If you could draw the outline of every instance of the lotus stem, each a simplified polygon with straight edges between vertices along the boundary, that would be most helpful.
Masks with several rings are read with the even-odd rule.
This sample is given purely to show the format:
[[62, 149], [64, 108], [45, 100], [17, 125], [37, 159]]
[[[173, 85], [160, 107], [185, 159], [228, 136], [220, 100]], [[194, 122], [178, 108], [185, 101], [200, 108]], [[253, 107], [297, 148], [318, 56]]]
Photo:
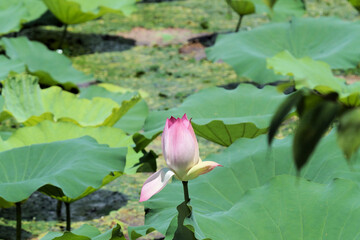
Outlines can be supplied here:
[[17, 202], [16, 205], [16, 240], [21, 240], [22, 230], [22, 218], [21, 214], [22, 216], [21, 209], [21, 202]]
[[62, 219], [61, 218], [62, 203], [63, 202], [59, 200], [58, 199], [57, 204], [56, 212], [58, 220]]
[[70, 207], [70, 203], [66, 202], [65, 201], [66, 211], [66, 231], [71, 231], [71, 216]]
[[189, 201], [190, 201], [188, 189], [188, 181], [182, 181], [183, 185], [184, 193], [184, 197], [186, 205]]
[[62, 46], [67, 34], [67, 32], [68, 24], [65, 24], [64, 27], [61, 38], [60, 40], [58, 49], [62, 49]]
[[242, 19], [244, 15], [239, 15], [239, 19], [237, 24], [235, 32], [238, 32], [240, 28], [242, 20]]

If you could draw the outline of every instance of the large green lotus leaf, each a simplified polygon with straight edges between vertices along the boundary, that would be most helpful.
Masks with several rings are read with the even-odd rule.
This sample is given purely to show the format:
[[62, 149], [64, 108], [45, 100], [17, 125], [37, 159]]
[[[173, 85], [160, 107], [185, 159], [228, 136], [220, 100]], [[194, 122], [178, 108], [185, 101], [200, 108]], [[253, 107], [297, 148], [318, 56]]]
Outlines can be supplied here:
[[[293, 162], [291, 149], [292, 143], [291, 137], [275, 141], [270, 152], [267, 146], [266, 136], [260, 136], [254, 139], [239, 139], [220, 154], [210, 155], [206, 160], [215, 161], [221, 164], [223, 168], [217, 168], [211, 172], [189, 182], [191, 204], [197, 224], [205, 224], [198, 219], [198, 215], [207, 215], [214, 220], [213, 224], [218, 224], [216, 214], [227, 216], [231, 214], [233, 208], [248, 190], [262, 186], [275, 176], [282, 175], [296, 175], [295, 167]], [[358, 165], [360, 161], [360, 156], [355, 160], [353, 166], [349, 167], [342, 152], [337, 145], [335, 131], [324, 137], [308, 163], [300, 173], [303, 178], [319, 183], [325, 184], [338, 177], [353, 180], [360, 184]], [[151, 209], [146, 216], [145, 226], [134, 228], [136, 232], [129, 233], [134, 237], [140, 235], [144, 235], [149, 231], [155, 229], [164, 234], [176, 225], [173, 218], [177, 216], [176, 207], [183, 199], [181, 182], [177, 181], [168, 185], [160, 192], [145, 203], [145, 207]], [[213, 232], [204, 225], [202, 230], [195, 226], [197, 234]], [[226, 221], [230, 228], [241, 230], [234, 221]], [[284, 228], [298, 228], [294, 222], [290, 221]], [[284, 197], [287, 190], [284, 189], [284, 195], [278, 193], [277, 198], [280, 202]], [[270, 237], [258, 239], [279, 239], [276, 237]], [[218, 237], [212, 239], [233, 239], [226, 237], [222, 238]], [[266, 230], [266, 226], [260, 225], [258, 230], [262, 228]], [[292, 180], [293, 189], [296, 185], [294, 180]], [[240, 235], [232, 232], [233, 237]], [[276, 228], [270, 230], [276, 234]], [[218, 231], [219, 235], [225, 231]], [[256, 218], [259, 222], [262, 217]], [[312, 194], [309, 189], [308, 196]], [[309, 239], [320, 239], [318, 238], [305, 238]], [[278, 208], [276, 211], [283, 212]], [[279, 201], [278, 205], [283, 206]], [[264, 197], [264, 202], [268, 198]], [[311, 197], [305, 201], [310, 201]], [[284, 220], [284, 224], [289, 221]]]
[[132, 146], [134, 143], [131, 136], [128, 135], [120, 129], [111, 127], [104, 126], [95, 128], [93, 127], [81, 127], [70, 122], [54, 122], [46, 120], [34, 126], [21, 128], [14, 132], [6, 141], [0, 140], [0, 152], [14, 148], [36, 144], [47, 143], [82, 137], [87, 135], [97, 140], [98, 144], [106, 144], [112, 148], [127, 147], [128, 149], [126, 165], [124, 172], [127, 173], [134, 173], [138, 167], [133, 166], [138, 163], [142, 154], [137, 153], [133, 150]]
[[81, 239], [88, 240], [125, 240], [125, 238], [122, 232], [121, 231], [121, 227], [117, 223], [117, 226], [112, 229], [109, 230], [102, 234], [101, 233], [98, 229], [90, 225], [85, 224], [80, 227], [76, 229], [71, 232], [59, 233], [61, 232], [50, 232], [42, 238], [40, 239], [43, 240], [50, 240], [54, 239], [57, 240], [78, 240], [76, 239], [83, 240]]
[[0, 34], [4, 34], [20, 30], [23, 23], [33, 20], [39, 17], [46, 11], [46, 7], [41, 0], [13, 0], [9, 1], [0, 1], [0, 22], [2, 23], [0, 26]]
[[[114, 126], [121, 129], [130, 134], [137, 132], [143, 128], [145, 120], [148, 115], [149, 111], [146, 102], [142, 99], [127, 112]], [[125, 93], [113, 91], [109, 91], [105, 88], [101, 86], [91, 86], [81, 90], [80, 97], [89, 99], [93, 99], [95, 97], [100, 97], [109, 98], [120, 104], [125, 100], [129, 100], [133, 97], [139, 94], [136, 92], [125, 92]], [[107, 86], [109, 87], [109, 83]]]
[[347, 85], [344, 79], [335, 77], [332, 72], [330, 67], [327, 63], [320, 61], [316, 61], [308, 57], [305, 57], [298, 59], [293, 56], [288, 51], [284, 51], [267, 60], [267, 67], [274, 70], [278, 74], [290, 76], [295, 80], [295, 88], [300, 89], [303, 87], [314, 89], [324, 94], [334, 91], [338, 92], [342, 101], [346, 104], [352, 106], [359, 104], [360, 87], [359, 82], [351, 85]]
[[19, 60], [11, 60], [2, 55], [0, 55], [0, 80], [2, 80], [6, 78], [9, 74], [10, 73], [14, 72], [17, 73], [22, 73], [26, 71], [25, 66], [23, 62]]
[[275, 87], [267, 86], [263, 89], [259, 89], [252, 85], [248, 84], [242, 84], [233, 90], [229, 90], [215, 87], [202, 90], [186, 99], [180, 107], [167, 111], [151, 112], [145, 123], [144, 130], [145, 130], [144, 137], [150, 139], [161, 133], [164, 127], [166, 119], [172, 116], [177, 117], [181, 117], [186, 113], [189, 118], [192, 118], [192, 124], [197, 135], [224, 146], [229, 146], [237, 139], [242, 137], [249, 138], [253, 138], [266, 133], [273, 113], [286, 97], [285, 95], [278, 92]]
[[356, 22], [348, 22], [334, 18], [327, 18], [294, 18], [291, 22], [281, 23], [271, 23], [257, 27], [253, 30], [219, 36], [215, 45], [207, 50], [207, 54], [208, 58], [214, 61], [222, 60], [232, 66], [238, 75], [246, 77], [254, 81], [262, 84], [276, 81], [282, 79], [282, 77], [274, 74], [272, 70], [266, 69], [266, 59], [272, 57], [281, 51], [288, 50], [294, 57], [299, 58], [308, 56], [316, 60], [320, 60], [330, 64], [332, 69], [347, 69], [356, 67], [359, 62], [360, 49], [356, 47], [360, 44], [360, 24]]
[[26, 77], [28, 76], [20, 75], [5, 80], [5, 86], [3, 90], [3, 94], [5, 98], [5, 102], [4, 107], [6, 112], [12, 115], [18, 122], [22, 122], [26, 125], [34, 125], [44, 120], [64, 121], [73, 122], [82, 126], [113, 126], [122, 116], [141, 99], [136, 96], [127, 101], [122, 101], [121, 107], [111, 99], [103, 98], [94, 98], [93, 100], [81, 99], [76, 95], [63, 90], [59, 87], [54, 86], [43, 90], [40, 89], [36, 78]]
[[25, 37], [19, 37], [17, 38], [2, 38], [0, 44], [5, 48], [6, 54], [11, 60], [15, 60], [23, 62], [30, 73], [39, 77], [41, 83], [48, 85], [62, 85], [67, 89], [77, 88], [75, 84], [91, 81], [92, 77], [81, 72], [72, 67], [71, 60], [61, 54], [48, 50], [46, 46], [39, 42], [29, 40]]
[[[124, 170], [124, 174], [132, 174], [136, 172], [138, 168], [142, 166], [139, 162], [139, 159], [144, 155], [141, 153], [136, 153], [132, 147], [133, 143], [132, 137], [127, 135], [120, 129], [109, 127], [99, 127], [95, 128], [91, 127], [81, 127], [72, 123], [66, 122], [59, 122], [55, 123], [50, 121], [44, 121], [34, 126], [30, 127], [21, 128], [14, 132], [8, 140], [4, 141], [0, 141], [0, 151], [3, 151], [19, 147], [65, 140], [81, 137], [86, 135], [96, 139], [99, 144], [106, 144], [113, 148], [123, 147], [127, 147], [128, 149], [126, 157], [126, 164]], [[80, 195], [76, 198], [70, 198], [64, 194], [62, 190], [52, 186], [48, 185], [39, 189], [39, 190], [52, 197], [65, 202], [74, 202], [98, 190], [92, 187], [89, 187]], [[120, 172], [106, 176], [103, 180], [101, 187], [121, 176]]]
[[61, 21], [66, 24], [76, 24], [81, 23], [95, 19], [100, 17], [107, 13], [117, 13], [121, 14], [128, 15], [136, 9], [135, 4], [136, 0], [77, 0], [43, 0], [43, 1], [52, 13]]
[[360, 205], [357, 199], [360, 195], [359, 187], [351, 181], [342, 180], [338, 180], [328, 185], [324, 185], [297, 179], [289, 176], [279, 176], [274, 179], [268, 184], [258, 189], [251, 190], [230, 209], [228, 211], [213, 213], [199, 213], [194, 216], [195, 221], [189, 221], [188, 224], [194, 223], [196, 235], [198, 239], [210, 238], [211, 239], [227, 239], [231, 240], [242, 239], [328, 239], [356, 239], [360, 233], [354, 222], [360, 220]]
[[48, 184], [61, 189], [65, 195], [71, 198], [76, 198], [84, 192], [90, 186], [96, 189], [100, 187], [104, 178], [111, 172], [121, 172], [124, 170], [127, 150], [126, 148], [110, 148], [105, 145], [100, 145], [91, 137], [86, 136], [81, 138], [49, 143], [39, 144], [17, 148], [6, 151], [0, 152], [0, 197], [9, 202], [18, 202], [28, 198], [32, 193], [41, 187]]

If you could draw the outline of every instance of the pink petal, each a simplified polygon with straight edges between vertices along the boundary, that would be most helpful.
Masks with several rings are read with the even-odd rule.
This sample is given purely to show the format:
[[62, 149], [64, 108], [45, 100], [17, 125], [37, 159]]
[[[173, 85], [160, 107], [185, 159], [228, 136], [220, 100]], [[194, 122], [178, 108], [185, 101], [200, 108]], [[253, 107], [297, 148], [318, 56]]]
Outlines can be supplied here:
[[181, 122], [186, 126], [184, 127], [189, 128], [189, 124], [191, 126], [190, 122], [187, 117], [186, 112], [181, 119]]
[[187, 173], [187, 175], [185, 179], [181, 179], [184, 181], [187, 181], [195, 178], [199, 176], [200, 175], [207, 173], [211, 171], [216, 167], [221, 166], [222, 168], [222, 165], [212, 161], [200, 161], [200, 162], [191, 168]]
[[138, 202], [142, 202], [145, 201], [149, 199], [154, 195], [159, 192], [163, 189], [174, 174], [174, 172], [167, 168], [163, 168], [153, 174], [147, 179], [143, 185], [141, 192], [140, 201]]
[[177, 119], [172, 116], [171, 117], [171, 118], [166, 120], [166, 123], [165, 128], [167, 125], [167, 128], [170, 128], [172, 124], [173, 125], [176, 121]]
[[198, 145], [195, 134], [187, 128], [185, 126], [181, 121], [176, 121], [170, 129], [168, 129], [167, 134], [163, 135], [164, 139], [163, 144], [163, 153], [167, 164], [176, 174], [180, 179], [186, 174], [191, 167], [198, 163], [199, 159], [199, 152]]

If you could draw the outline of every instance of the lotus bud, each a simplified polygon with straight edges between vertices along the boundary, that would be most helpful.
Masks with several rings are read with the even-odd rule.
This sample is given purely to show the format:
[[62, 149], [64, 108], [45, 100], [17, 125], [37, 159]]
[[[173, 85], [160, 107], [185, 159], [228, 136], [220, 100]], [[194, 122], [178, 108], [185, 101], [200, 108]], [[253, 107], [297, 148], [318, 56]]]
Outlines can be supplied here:
[[167, 183], [174, 174], [180, 181], [187, 181], [195, 178], [202, 174], [209, 172], [216, 167], [221, 165], [215, 162], [209, 161], [202, 161], [199, 156], [199, 149], [197, 140], [193, 129], [191, 123], [185, 114], [182, 118], [176, 118], [172, 117], [166, 121], [162, 137], [162, 144], [163, 154], [168, 168], [164, 168], [151, 175], [145, 182], [141, 191], [140, 202], [145, 201], [165, 187]]

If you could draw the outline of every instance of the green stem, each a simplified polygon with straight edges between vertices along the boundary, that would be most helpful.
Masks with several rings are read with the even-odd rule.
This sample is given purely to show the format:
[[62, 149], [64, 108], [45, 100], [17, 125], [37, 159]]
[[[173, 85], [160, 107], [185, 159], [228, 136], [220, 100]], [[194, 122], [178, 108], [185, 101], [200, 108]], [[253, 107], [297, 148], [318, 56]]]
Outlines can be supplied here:
[[183, 185], [184, 193], [184, 197], [186, 205], [189, 201], [190, 201], [188, 189], [188, 181], [182, 181]]
[[21, 207], [21, 202], [17, 202], [16, 205], [16, 240], [21, 240], [22, 228], [22, 220], [21, 222], [22, 218]]
[[237, 24], [235, 32], [238, 32], [240, 28], [243, 16], [244, 15], [240, 15], [239, 18], [239, 20]]
[[70, 207], [70, 203], [66, 202], [65, 201], [66, 211], [66, 231], [71, 231], [71, 216]]
[[64, 27], [61, 38], [60, 40], [58, 49], [62, 49], [62, 46], [67, 34], [67, 32], [68, 24], [65, 24]]

